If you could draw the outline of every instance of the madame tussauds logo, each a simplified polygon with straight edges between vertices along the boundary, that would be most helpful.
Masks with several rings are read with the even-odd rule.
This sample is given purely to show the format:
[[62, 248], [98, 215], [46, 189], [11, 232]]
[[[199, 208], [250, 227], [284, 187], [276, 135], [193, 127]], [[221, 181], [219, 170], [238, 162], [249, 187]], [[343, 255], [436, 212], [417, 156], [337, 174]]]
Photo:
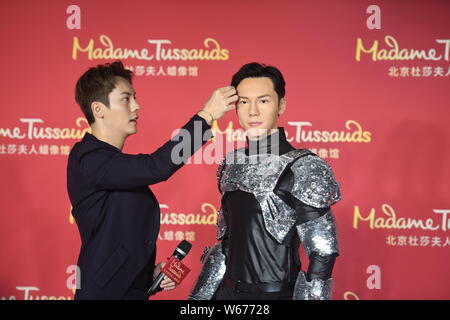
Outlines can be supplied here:
[[371, 61], [394, 60], [415, 60], [417, 59], [437, 61], [444, 59], [446, 61], [450, 61], [450, 39], [436, 39], [435, 41], [440, 45], [438, 49], [433, 48], [426, 50], [422, 49], [402, 48], [401, 49], [396, 39], [392, 36], [388, 35], [384, 36], [384, 44], [387, 48], [380, 47], [378, 40], [373, 41], [372, 45], [364, 46], [362, 38], [357, 38], [355, 57], [356, 61], [361, 61], [361, 53], [371, 55]]
[[201, 213], [180, 213], [170, 212], [166, 210], [170, 210], [169, 206], [165, 204], [160, 204], [161, 212], [161, 224], [164, 225], [215, 225], [217, 222], [217, 210], [215, 206], [209, 203], [203, 203], [201, 206]]
[[206, 38], [203, 42], [204, 48], [197, 49], [177, 48], [169, 47], [173, 43], [167, 39], [148, 39], [146, 43], [150, 44], [150, 48], [133, 49], [127, 48], [115, 47], [112, 40], [106, 35], [100, 35], [99, 40], [101, 46], [97, 46], [94, 39], [90, 39], [87, 44], [81, 45], [78, 37], [73, 37], [73, 42], [72, 59], [77, 61], [79, 52], [86, 53], [89, 60], [102, 59], [130, 59], [145, 60], [149, 61], [154, 60], [158, 61], [173, 60], [229, 60], [229, 50], [222, 48], [219, 42], [212, 38]]
[[4, 137], [12, 139], [27, 139], [31, 140], [36, 139], [82, 139], [86, 132], [91, 132], [91, 130], [86, 119], [82, 117], [76, 118], [76, 124], [77, 128], [59, 128], [43, 126], [44, 120], [37, 118], [20, 118], [20, 122], [25, 124], [25, 128], [18, 127], [10, 128], [0, 128], [0, 137]]
[[[344, 125], [345, 129], [343, 130], [311, 130], [313, 124], [308, 121], [288, 121], [288, 126], [286, 129], [287, 140], [290, 142], [303, 143], [335, 143], [339, 142], [344, 143], [370, 143], [372, 140], [372, 133], [362, 127], [360, 123], [354, 120], [347, 120]], [[212, 126], [212, 130], [214, 134], [213, 141], [215, 141], [218, 135], [226, 135], [227, 141], [246, 141], [246, 132], [241, 129], [233, 129], [233, 122], [230, 121], [225, 129], [221, 129], [217, 121], [215, 121]]]
[[376, 217], [376, 212], [375, 208], [372, 208], [367, 216], [362, 216], [359, 206], [354, 206], [353, 228], [358, 229], [360, 221], [367, 223], [370, 229], [417, 229], [435, 231], [440, 229], [443, 231], [450, 231], [450, 209], [433, 209], [434, 214], [441, 215], [440, 223], [436, 223], [432, 218], [424, 219], [418, 219], [401, 217], [397, 217], [396, 213], [392, 206], [383, 203], [381, 210], [384, 215]]

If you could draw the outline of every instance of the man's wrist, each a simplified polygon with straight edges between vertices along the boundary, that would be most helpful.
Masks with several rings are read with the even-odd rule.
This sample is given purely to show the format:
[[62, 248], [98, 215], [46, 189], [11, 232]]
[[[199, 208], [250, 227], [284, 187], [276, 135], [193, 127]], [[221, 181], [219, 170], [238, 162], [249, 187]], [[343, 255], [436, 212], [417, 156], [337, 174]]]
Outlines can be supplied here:
[[215, 119], [212, 114], [209, 112], [203, 109], [196, 114], [205, 120], [210, 127]]

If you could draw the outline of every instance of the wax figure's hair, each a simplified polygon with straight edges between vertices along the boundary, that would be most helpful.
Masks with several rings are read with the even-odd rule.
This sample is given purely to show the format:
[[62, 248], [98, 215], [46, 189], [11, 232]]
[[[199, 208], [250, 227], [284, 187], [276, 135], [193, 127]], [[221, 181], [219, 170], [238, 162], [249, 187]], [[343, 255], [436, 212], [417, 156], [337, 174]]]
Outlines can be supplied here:
[[255, 78], [266, 77], [270, 78], [274, 86], [274, 89], [278, 96], [278, 99], [282, 99], [285, 95], [285, 81], [282, 74], [276, 67], [254, 62], [243, 65], [238, 72], [233, 75], [231, 83], [232, 86], [237, 87], [241, 81], [247, 78]]

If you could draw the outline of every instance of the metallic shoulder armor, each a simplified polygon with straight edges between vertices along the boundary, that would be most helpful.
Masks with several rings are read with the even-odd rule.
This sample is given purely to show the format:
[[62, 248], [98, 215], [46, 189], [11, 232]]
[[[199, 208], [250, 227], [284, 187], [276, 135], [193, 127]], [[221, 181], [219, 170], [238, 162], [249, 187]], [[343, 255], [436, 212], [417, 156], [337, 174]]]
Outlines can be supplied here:
[[[295, 180], [292, 193], [299, 200], [308, 205], [319, 208], [330, 206], [340, 199], [339, 184], [335, 181], [331, 169], [325, 161], [316, 156], [310, 151], [306, 149], [294, 150], [283, 155], [265, 154], [247, 156], [242, 148], [227, 154], [219, 167], [217, 174], [221, 195], [228, 191], [242, 190], [253, 194], [259, 203], [261, 207], [266, 229], [280, 244], [297, 221], [295, 210], [285, 203], [274, 191], [276, 185], [285, 169], [290, 168], [294, 175]], [[227, 231], [222, 208], [219, 212], [217, 226], [217, 239], [221, 240]]]
[[203, 265], [202, 270], [198, 277], [196, 282], [188, 298], [190, 300], [209, 300], [213, 297], [223, 278], [226, 269], [225, 260], [225, 256], [222, 251], [222, 244], [218, 242], [215, 246], [208, 250], [208, 252], [202, 258]]
[[293, 162], [291, 169], [295, 176], [295, 180], [292, 193], [297, 199], [310, 206], [317, 208], [325, 208], [329, 207], [337, 202], [341, 199], [340, 188], [339, 184], [335, 179], [331, 168], [326, 161], [315, 155], [308, 155], [299, 158]]

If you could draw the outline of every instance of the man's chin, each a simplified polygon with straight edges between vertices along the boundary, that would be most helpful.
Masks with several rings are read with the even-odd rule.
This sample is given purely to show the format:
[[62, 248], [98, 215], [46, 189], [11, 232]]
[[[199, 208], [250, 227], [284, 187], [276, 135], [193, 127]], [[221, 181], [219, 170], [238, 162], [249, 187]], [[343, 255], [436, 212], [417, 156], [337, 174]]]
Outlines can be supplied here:
[[130, 136], [136, 134], [138, 132], [137, 127], [136, 129], [128, 131], [127, 136]]

